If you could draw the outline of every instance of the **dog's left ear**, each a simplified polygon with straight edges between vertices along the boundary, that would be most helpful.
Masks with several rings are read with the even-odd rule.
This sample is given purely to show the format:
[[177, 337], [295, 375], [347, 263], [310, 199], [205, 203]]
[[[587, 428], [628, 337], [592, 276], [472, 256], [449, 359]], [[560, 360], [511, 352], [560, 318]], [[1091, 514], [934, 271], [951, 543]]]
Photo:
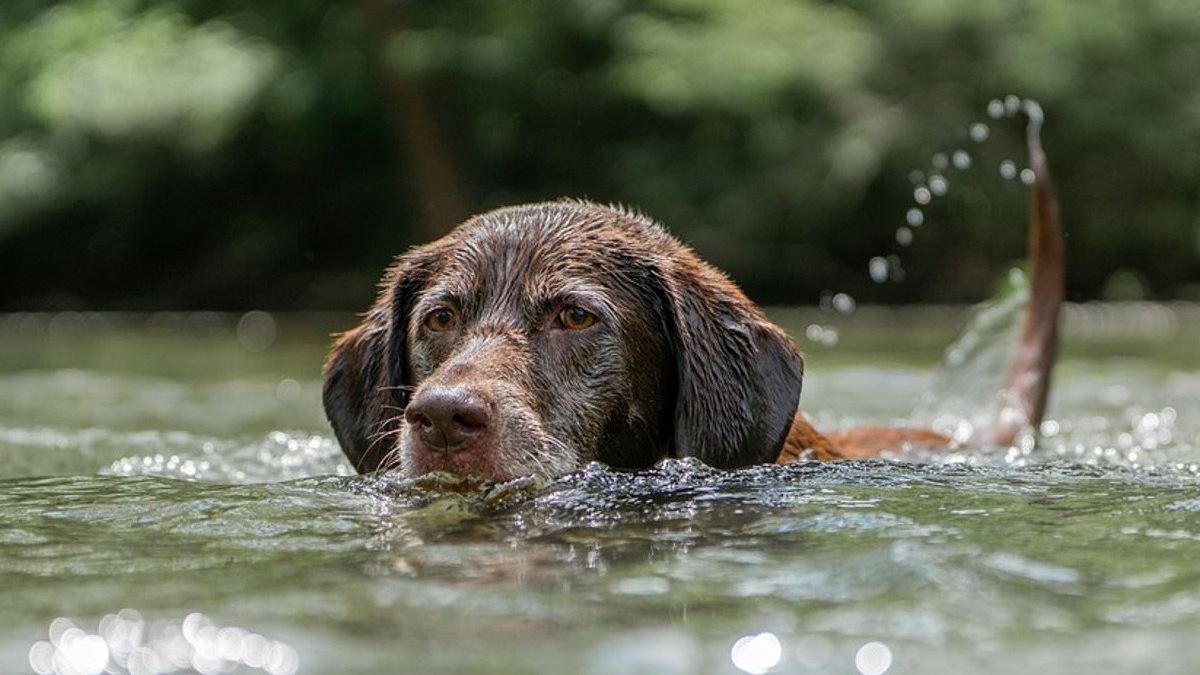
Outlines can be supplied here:
[[666, 309], [665, 323], [676, 362], [678, 382], [675, 416], [675, 457], [696, 457], [713, 467], [725, 468], [775, 462], [798, 409], [803, 373], [802, 357], [790, 340], [730, 280], [680, 245], [680, 251], [657, 270]]

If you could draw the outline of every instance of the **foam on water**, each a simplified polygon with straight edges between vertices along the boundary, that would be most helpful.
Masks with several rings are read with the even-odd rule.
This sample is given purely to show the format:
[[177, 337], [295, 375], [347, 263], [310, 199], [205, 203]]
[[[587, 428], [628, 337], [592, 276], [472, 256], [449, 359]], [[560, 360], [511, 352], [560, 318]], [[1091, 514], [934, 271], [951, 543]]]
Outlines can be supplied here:
[[335, 440], [323, 435], [294, 431], [273, 431], [258, 439], [233, 439], [181, 431], [121, 431], [104, 428], [67, 429], [52, 427], [20, 427], [0, 426], [0, 453], [8, 477], [54, 473], [99, 473], [120, 476], [148, 475], [228, 483], [271, 482], [327, 474], [350, 475], [354, 473]]

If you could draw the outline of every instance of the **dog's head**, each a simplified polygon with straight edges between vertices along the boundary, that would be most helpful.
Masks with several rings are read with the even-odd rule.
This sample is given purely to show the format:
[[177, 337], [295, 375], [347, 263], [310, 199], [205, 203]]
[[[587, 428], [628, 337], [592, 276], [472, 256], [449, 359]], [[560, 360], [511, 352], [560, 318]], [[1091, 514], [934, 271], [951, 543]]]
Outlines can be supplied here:
[[651, 221], [636, 214], [583, 202], [566, 201], [505, 208], [472, 218], [445, 237], [400, 256], [384, 277], [379, 298], [360, 326], [338, 338], [325, 367], [324, 406], [344, 451], [360, 472], [398, 466], [410, 476], [440, 470], [504, 479], [532, 473], [561, 475], [595, 459], [617, 467], [644, 467], [666, 457], [696, 457], [718, 468], [774, 461], [795, 414], [801, 389], [802, 360], [790, 341], [725, 277]]

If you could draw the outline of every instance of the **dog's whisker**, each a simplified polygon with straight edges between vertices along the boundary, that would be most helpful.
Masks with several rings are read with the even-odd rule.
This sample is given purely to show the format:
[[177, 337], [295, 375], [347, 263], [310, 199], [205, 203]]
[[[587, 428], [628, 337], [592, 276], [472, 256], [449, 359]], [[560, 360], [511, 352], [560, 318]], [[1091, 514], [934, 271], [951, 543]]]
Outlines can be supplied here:
[[390, 468], [399, 462], [399, 446], [394, 446], [389, 452], [382, 456], [375, 470], [378, 471], [384, 470]]

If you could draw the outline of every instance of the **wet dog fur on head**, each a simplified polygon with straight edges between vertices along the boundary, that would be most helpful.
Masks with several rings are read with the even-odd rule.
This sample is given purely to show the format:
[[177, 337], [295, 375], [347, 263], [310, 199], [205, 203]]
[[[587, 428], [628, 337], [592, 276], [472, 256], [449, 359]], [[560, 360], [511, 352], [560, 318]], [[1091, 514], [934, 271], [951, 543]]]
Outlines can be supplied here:
[[444, 237], [401, 255], [385, 273], [377, 301], [358, 326], [338, 337], [325, 366], [324, 404], [343, 451], [360, 472], [398, 467], [407, 476], [442, 470], [500, 480], [533, 473], [562, 475], [595, 460], [620, 468], [641, 468], [668, 457], [694, 457], [719, 468], [775, 461], [798, 408], [803, 361], [792, 343], [734, 284], [646, 216], [577, 200], [506, 207], [470, 219]]

